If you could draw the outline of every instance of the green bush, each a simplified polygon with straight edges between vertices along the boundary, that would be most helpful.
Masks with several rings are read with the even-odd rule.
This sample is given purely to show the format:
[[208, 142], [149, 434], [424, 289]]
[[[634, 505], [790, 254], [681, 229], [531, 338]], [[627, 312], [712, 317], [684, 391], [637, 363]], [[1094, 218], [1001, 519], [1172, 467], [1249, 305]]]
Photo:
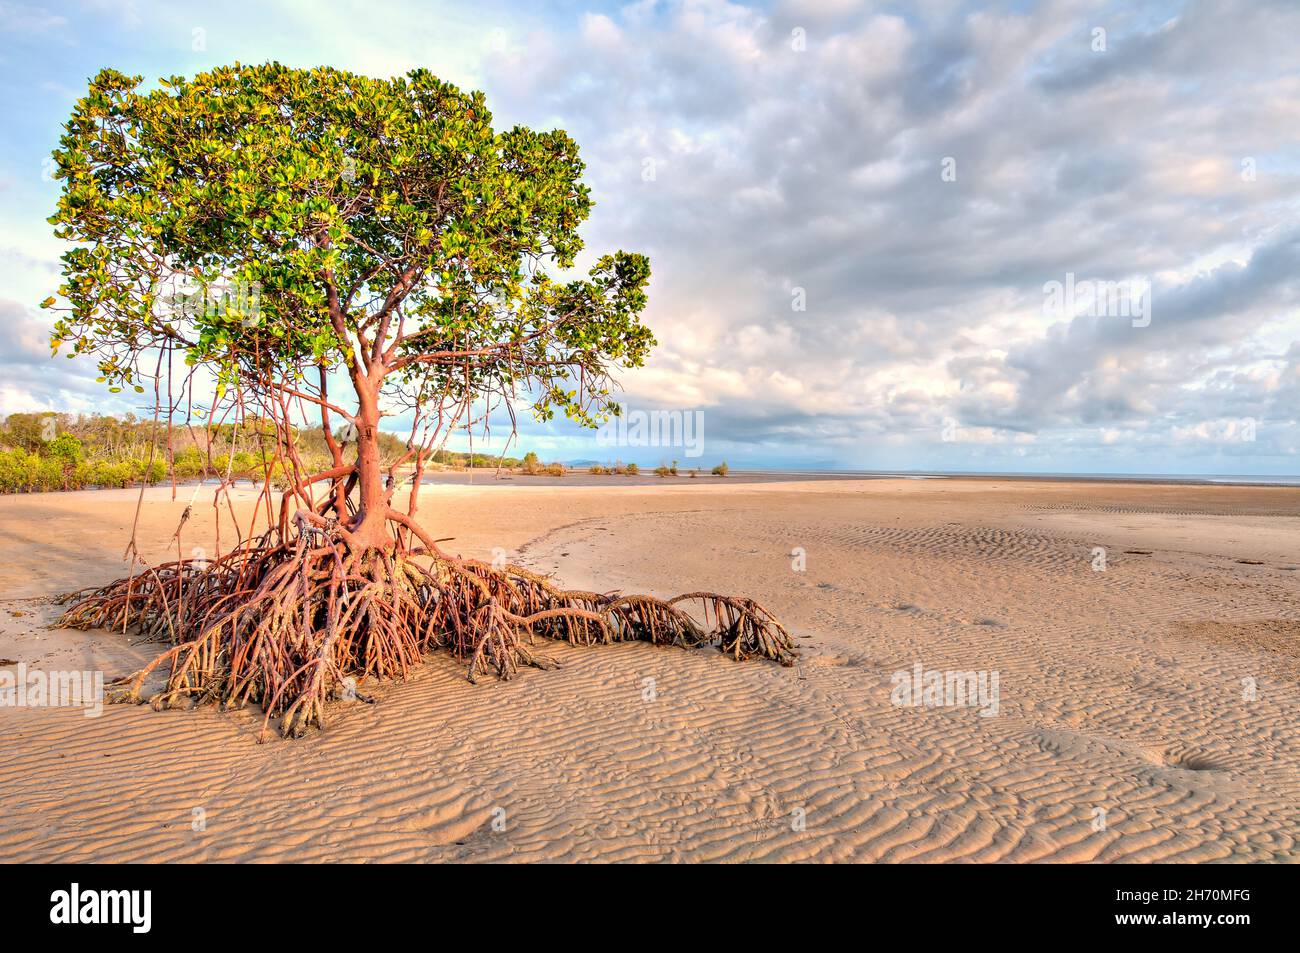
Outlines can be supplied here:
[[69, 465], [73, 467], [85, 458], [85, 450], [82, 441], [71, 434], [64, 433], [59, 435], [47, 444], [44, 450], [45, 455], [63, 460]]
[[173, 473], [177, 480], [187, 480], [197, 478], [205, 472], [205, 461], [203, 453], [195, 446], [188, 446], [175, 453], [172, 461]]
[[723, 477], [727, 476], [729, 469], [727, 463], [724, 461], [716, 466], [711, 471], [713, 475]]
[[28, 490], [28, 452], [20, 448], [6, 451], [0, 451], [0, 491], [7, 493], [24, 492]]
[[255, 456], [245, 451], [239, 451], [234, 454], [233, 461], [229, 453], [213, 456], [212, 467], [214, 475], [224, 479], [228, 473], [232, 480], [246, 479], [261, 480], [265, 474], [260, 456]]
[[[85, 451], [81, 440], [71, 434], [66, 433], [58, 435], [44, 447], [45, 460], [42, 467], [52, 475], [57, 472], [56, 486], [42, 486], [42, 489], [56, 489], [65, 490], [80, 489], [81, 485], [76, 477], [79, 465], [85, 460]], [[42, 479], [43, 485], [48, 480]]]
[[128, 483], [136, 483], [143, 482], [151, 485], [160, 482], [166, 478], [167, 473], [165, 460], [157, 455], [151, 463], [147, 458], [134, 459], [118, 465], [125, 467]]
[[60, 458], [40, 458], [37, 469], [37, 489], [44, 492], [60, 490], [67, 488], [64, 476], [64, 461]]
[[131, 465], [127, 463], [117, 463], [102, 461], [97, 461], [90, 466], [84, 484], [104, 488], [122, 488], [128, 486], [133, 480]]
[[38, 454], [20, 448], [0, 452], [0, 492], [10, 493], [51, 491], [63, 489], [74, 482], [75, 467], [65, 468], [64, 459], [56, 457], [43, 458]]
[[639, 472], [639, 466], [635, 463], [628, 463], [625, 470], [627, 475], [637, 475]]

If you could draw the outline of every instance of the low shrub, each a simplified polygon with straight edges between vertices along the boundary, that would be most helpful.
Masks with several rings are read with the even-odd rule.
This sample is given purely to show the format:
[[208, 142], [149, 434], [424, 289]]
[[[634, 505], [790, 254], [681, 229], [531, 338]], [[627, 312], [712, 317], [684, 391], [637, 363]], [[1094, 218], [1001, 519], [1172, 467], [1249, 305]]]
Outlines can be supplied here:
[[36, 456], [21, 448], [0, 452], [0, 491], [8, 493], [29, 492], [34, 471], [28, 459]]
[[204, 454], [195, 445], [184, 448], [175, 454], [172, 461], [173, 474], [177, 480], [185, 480], [194, 479], [204, 474], [206, 465]]

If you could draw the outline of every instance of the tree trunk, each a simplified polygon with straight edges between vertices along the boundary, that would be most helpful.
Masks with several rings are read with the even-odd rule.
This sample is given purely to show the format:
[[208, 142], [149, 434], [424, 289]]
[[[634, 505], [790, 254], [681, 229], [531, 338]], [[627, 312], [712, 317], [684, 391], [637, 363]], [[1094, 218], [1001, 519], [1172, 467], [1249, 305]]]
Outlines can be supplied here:
[[356, 418], [357, 474], [360, 497], [359, 509], [352, 533], [354, 546], [364, 549], [381, 549], [390, 547], [393, 543], [388, 524], [388, 502], [378, 442], [379, 429], [378, 387], [363, 376], [355, 380], [359, 406]]

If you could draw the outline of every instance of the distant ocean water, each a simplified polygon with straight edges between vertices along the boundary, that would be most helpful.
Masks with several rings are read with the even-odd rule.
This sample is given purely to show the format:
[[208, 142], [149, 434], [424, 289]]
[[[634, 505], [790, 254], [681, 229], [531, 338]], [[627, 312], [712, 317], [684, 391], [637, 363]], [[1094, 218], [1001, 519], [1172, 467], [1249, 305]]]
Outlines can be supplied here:
[[[1017, 473], [974, 471], [914, 471], [802, 469], [791, 468], [751, 469], [732, 468], [726, 480], [749, 483], [795, 480], [896, 479], [927, 480], [950, 478], [967, 478], [1012, 481], [1061, 481], [1201, 485], [1300, 486], [1300, 475], [1171, 474], [1077, 473], [1059, 472], [1045, 473]], [[625, 485], [659, 485], [665, 482], [646, 466], [636, 475], [595, 475], [588, 473], [586, 466], [574, 466], [563, 478], [543, 476], [526, 476], [509, 471], [497, 472], [490, 468], [479, 468], [472, 471], [435, 471], [426, 473], [424, 483], [449, 485], [506, 482], [518, 485], [610, 486]], [[667, 482], [683, 484], [716, 482], [720, 479], [705, 470], [692, 478], [688, 469], [682, 467], [677, 477], [669, 478]]]
[[781, 468], [747, 470], [736, 468], [732, 472], [738, 475], [749, 473], [775, 477], [781, 475], [830, 478], [893, 478], [932, 479], [957, 477], [1018, 480], [1052, 480], [1243, 485], [1300, 486], [1300, 475], [1182, 474], [1038, 472], [841, 470]]

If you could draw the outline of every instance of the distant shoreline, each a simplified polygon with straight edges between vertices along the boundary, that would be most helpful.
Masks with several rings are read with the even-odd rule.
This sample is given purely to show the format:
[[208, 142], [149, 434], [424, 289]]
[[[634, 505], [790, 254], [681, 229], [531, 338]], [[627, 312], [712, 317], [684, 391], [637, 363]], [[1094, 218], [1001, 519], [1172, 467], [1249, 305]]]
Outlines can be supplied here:
[[[425, 486], [486, 486], [496, 484], [538, 487], [585, 487], [724, 486], [730, 484], [764, 484], [768, 483], [899, 480], [957, 480], [991, 482], [1172, 486], [1300, 488], [1300, 476], [1275, 476], [1023, 473], [868, 471], [759, 470], [731, 470], [725, 478], [701, 470], [695, 478], [682, 468], [676, 476], [659, 477], [651, 470], [634, 474], [591, 474], [584, 468], [571, 468], [562, 476], [522, 473], [516, 470], [487, 468], [427, 470], [421, 484]], [[118, 493], [133, 500], [141, 491], [139, 483], [122, 488], [89, 486], [78, 490], [53, 490], [0, 493], [0, 499], [20, 497]], [[177, 493], [203, 487], [217, 487], [216, 479], [178, 480], [175, 485]], [[239, 477], [231, 489], [259, 489], [262, 481]], [[146, 490], [172, 490], [170, 479], [146, 485]], [[409, 470], [398, 475], [409, 478]]]
[[966, 479], [1003, 479], [1029, 481], [1072, 482], [1103, 482], [1186, 485], [1300, 486], [1300, 475], [1170, 474], [1086, 473], [1053, 472], [1049, 473], [1009, 473], [989, 471], [859, 471], [837, 470], [833, 471], [767, 470], [751, 471], [735, 470], [736, 475], [747, 472], [795, 474], [809, 473], [820, 477], [904, 478], [927, 479], [957, 478]]
[[612, 474], [590, 474], [583, 468], [574, 467], [561, 477], [539, 475], [531, 476], [512, 471], [491, 469], [487, 468], [427, 471], [423, 482], [427, 485], [456, 485], [479, 480], [519, 482], [526, 485], [575, 484], [590, 486], [613, 485], [635, 485], [642, 486], [728, 482], [759, 483], [816, 480], [951, 479], [993, 481], [1166, 485], [1300, 487], [1300, 476], [1140, 474], [1003, 473], [987, 472], [891, 471], [805, 470], [757, 470], [731, 469], [726, 478], [713, 476], [702, 469], [697, 477], [691, 478], [688, 470], [680, 467], [677, 476], [659, 477], [647, 469], [636, 475]]

